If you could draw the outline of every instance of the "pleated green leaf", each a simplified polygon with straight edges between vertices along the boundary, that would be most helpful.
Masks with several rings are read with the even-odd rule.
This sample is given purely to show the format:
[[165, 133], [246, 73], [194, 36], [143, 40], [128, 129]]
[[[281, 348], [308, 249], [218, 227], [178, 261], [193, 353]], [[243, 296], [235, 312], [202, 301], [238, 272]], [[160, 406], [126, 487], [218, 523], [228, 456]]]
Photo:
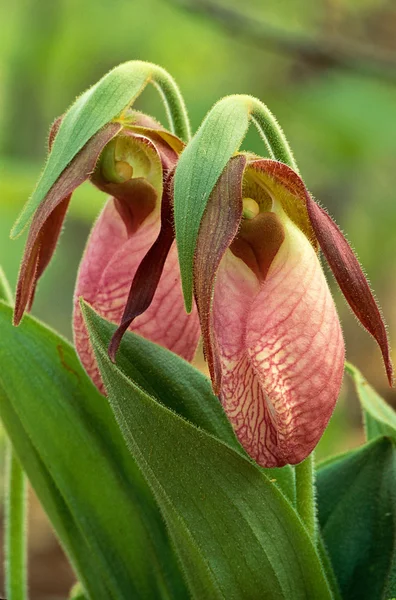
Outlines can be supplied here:
[[396, 441], [396, 413], [366, 380], [357, 368], [349, 363], [346, 366], [347, 372], [352, 376], [361, 405], [362, 409], [367, 440], [370, 440], [382, 435], [389, 436]]
[[188, 593], [160, 513], [149, 487], [129, 453], [107, 401], [93, 386], [83, 370], [71, 346], [56, 334], [30, 317], [26, 317], [19, 328], [12, 327], [12, 309], [0, 303], [0, 415], [16, 452], [56, 530], [87, 593], [91, 600], [128, 600], [132, 598], [186, 598]]
[[130, 106], [143, 90], [149, 81], [153, 81], [158, 88], [165, 103], [172, 130], [183, 139], [188, 139], [189, 126], [183, 101], [175, 83], [165, 71], [156, 65], [140, 61], [129, 61], [114, 68], [78, 98], [64, 115], [46, 164], [33, 194], [26, 204], [11, 233], [11, 237], [17, 237], [25, 228], [39, 205], [66, 167], [89, 140], [106, 124], [115, 118], [120, 116], [123, 111]]
[[[205, 431], [227, 444], [247, 458], [249, 457], [238, 441], [221, 405], [219, 400], [213, 393], [210, 381], [203, 374], [177, 355], [162, 347], [138, 335], [128, 332], [117, 354], [117, 364], [134, 382], [167, 407]], [[285, 495], [294, 503], [295, 499], [295, 477], [294, 470], [289, 464], [281, 468], [265, 469], [265, 472], [272, 482], [277, 484]], [[104, 346], [108, 345], [116, 329], [115, 325], [103, 319], [97, 318], [96, 324], [101, 337], [101, 341]], [[89, 315], [89, 307], [82, 302], [82, 310], [88, 310]]]
[[[129, 448], [156, 497], [185, 571], [193, 598], [201, 600], [205, 598], [235, 600], [251, 598], [294, 599], [318, 598], [325, 600], [332, 597], [317, 554], [308, 534], [291, 505], [263, 472], [232, 447], [192, 424], [165, 406], [128, 376], [129, 366], [124, 363], [122, 369], [110, 361], [107, 352], [107, 338], [102, 319], [86, 305], [84, 311], [92, 342], [111, 405]], [[132, 364], [132, 377], [136, 374]]]
[[41, 459], [22, 425], [18, 416], [13, 409], [12, 404], [0, 383], [0, 416], [3, 424], [7, 431], [12, 433], [13, 448], [22, 462], [24, 469], [44, 508], [75, 570], [79, 574], [80, 578], [91, 592], [91, 598], [105, 598], [109, 593], [107, 586], [101, 574], [96, 572], [95, 561], [90, 557], [91, 552], [86, 540], [76, 524], [72, 514], [55, 484], [53, 479]]
[[317, 480], [319, 520], [325, 543], [331, 559], [344, 600], [390, 600], [396, 596], [396, 451], [394, 443], [388, 438], [377, 438], [359, 449], [325, 463], [319, 470]]

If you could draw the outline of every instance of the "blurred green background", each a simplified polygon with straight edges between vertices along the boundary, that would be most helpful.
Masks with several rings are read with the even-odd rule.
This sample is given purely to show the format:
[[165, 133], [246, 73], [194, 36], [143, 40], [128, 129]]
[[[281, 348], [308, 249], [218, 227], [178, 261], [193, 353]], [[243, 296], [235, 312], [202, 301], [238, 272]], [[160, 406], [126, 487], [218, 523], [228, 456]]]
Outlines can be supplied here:
[[[302, 0], [197, 1], [193, 0], [46, 0], [2, 1], [0, 10], [0, 262], [14, 287], [25, 239], [9, 240], [9, 229], [32, 190], [45, 160], [47, 136], [51, 122], [83, 91], [117, 63], [131, 59], [143, 59], [161, 64], [175, 77], [186, 99], [194, 130], [217, 98], [230, 93], [249, 93], [262, 99], [276, 115], [290, 142], [308, 187], [340, 224], [361, 259], [386, 316], [392, 340], [396, 335], [396, 19], [396, 6], [393, 0], [318, 0], [312, 4]], [[70, 338], [73, 287], [79, 261], [90, 228], [105, 198], [87, 184], [75, 194], [56, 256], [39, 286], [33, 313]], [[42, 516], [33, 502], [31, 598], [64, 598], [73, 578], [59, 550], [55, 549]], [[356, 364], [388, 400], [394, 403], [396, 397], [388, 390], [378, 348], [358, 325], [339, 293], [335, 293], [346, 339], [348, 359]], [[319, 449], [319, 457], [356, 445], [362, 439], [358, 406], [351, 387], [346, 385], [338, 408]], [[149, 89], [139, 100], [137, 107], [164, 120], [164, 112], [154, 89]], [[245, 147], [261, 155], [266, 151], [255, 133], [250, 131]]]

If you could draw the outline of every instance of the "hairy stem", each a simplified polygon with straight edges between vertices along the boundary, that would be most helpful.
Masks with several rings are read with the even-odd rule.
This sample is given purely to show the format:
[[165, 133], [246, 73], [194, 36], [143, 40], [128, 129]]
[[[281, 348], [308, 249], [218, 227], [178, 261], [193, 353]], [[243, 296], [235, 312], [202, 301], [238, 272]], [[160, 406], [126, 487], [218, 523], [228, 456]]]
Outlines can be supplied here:
[[267, 147], [270, 157], [286, 164], [298, 173], [298, 168], [289, 144], [281, 127], [274, 116], [265, 104], [254, 97], [250, 98], [251, 109], [250, 118], [257, 128]]
[[5, 522], [5, 583], [7, 600], [25, 600], [27, 597], [27, 580], [26, 531], [26, 479], [23, 471], [18, 459], [13, 451], [11, 444], [8, 442], [6, 466], [6, 483]]
[[315, 476], [314, 465], [314, 452], [304, 460], [304, 461], [295, 467], [296, 485], [296, 504], [297, 510], [309, 533], [314, 542], [316, 538], [316, 514], [315, 491], [315, 485], [314, 480]]
[[167, 116], [170, 124], [170, 128], [172, 132], [186, 142], [190, 141], [191, 135], [191, 129], [187, 111], [184, 100], [176, 83], [172, 77], [162, 68], [156, 67], [153, 72], [152, 83], [156, 87], [162, 98], [165, 105]]
[[[7, 600], [25, 600], [27, 596], [27, 568], [26, 508], [26, 479], [18, 459], [14, 453], [11, 443], [7, 441], [6, 464], [6, 472], [5, 476], [6, 486], [4, 531], [5, 581], [6, 594]], [[0, 299], [12, 304], [12, 293], [4, 273], [0, 267]]]

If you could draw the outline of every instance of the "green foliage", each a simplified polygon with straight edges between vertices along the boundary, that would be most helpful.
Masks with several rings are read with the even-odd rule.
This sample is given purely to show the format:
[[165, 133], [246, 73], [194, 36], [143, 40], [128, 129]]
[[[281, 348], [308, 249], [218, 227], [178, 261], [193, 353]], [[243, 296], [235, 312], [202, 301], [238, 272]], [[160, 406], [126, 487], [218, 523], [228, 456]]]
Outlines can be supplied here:
[[361, 405], [363, 413], [366, 435], [367, 439], [370, 440], [380, 436], [389, 436], [396, 442], [396, 414], [392, 407], [384, 401], [372, 386], [370, 386], [358, 369], [347, 362], [346, 367], [347, 372], [352, 376]]
[[[185, 571], [193, 598], [220, 598], [239, 599], [261, 597], [276, 598], [332, 598], [314, 546], [292, 507], [277, 488], [258, 468], [229, 446], [197, 427], [166, 407], [111, 362], [107, 354], [108, 332], [102, 319], [86, 306], [84, 312], [97, 359], [115, 415], [131, 452], [155, 494]], [[132, 377], [136, 375], [134, 363], [131, 367]], [[150, 382], [156, 378], [151, 372]]]
[[[174, 353], [138, 335], [128, 332], [124, 337], [117, 355], [117, 366], [139, 386], [161, 403], [198, 427], [217, 438], [250, 460], [248, 456], [238, 441], [218, 399], [213, 393], [210, 381], [199, 371]], [[289, 464], [282, 468], [264, 469], [267, 476], [278, 486], [291, 502], [295, 503], [295, 491], [294, 470]], [[117, 326], [97, 316], [96, 326], [100, 323], [98, 331], [103, 347], [107, 347]], [[82, 301], [82, 310], [90, 316], [93, 310]]]
[[[129, 376], [137, 385], [170, 409], [210, 434], [218, 438], [238, 452], [246, 456], [238, 441], [217, 397], [213, 393], [210, 381], [198, 370], [174, 353], [132, 332], [128, 332], [124, 337], [120, 348], [117, 354], [117, 367]], [[99, 336], [102, 347], [106, 349], [117, 326], [98, 316], [87, 304], [82, 301], [81, 306], [83, 312], [87, 319], [92, 320]]]
[[167, 532], [151, 492], [126, 447], [106, 399], [97, 392], [83, 371], [73, 349], [61, 338], [28, 316], [17, 330], [11, 324], [11, 308], [0, 304], [0, 360], [2, 367], [0, 374], [0, 415], [17, 454], [34, 488], [53, 524], [85, 589], [92, 600], [130, 598], [131, 594], [139, 598], [186, 597], [183, 579], [170, 546]]
[[367, 382], [357, 368], [347, 362], [346, 369], [354, 381], [363, 412], [368, 443], [363, 447], [327, 461], [320, 468], [317, 476], [319, 520], [324, 540], [331, 559], [344, 600], [388, 600], [396, 595], [396, 414]]
[[326, 546], [331, 558], [344, 600], [388, 600], [396, 595], [396, 451], [394, 443], [388, 438], [378, 438], [359, 449], [348, 453], [326, 464], [320, 468], [317, 479], [319, 520]]

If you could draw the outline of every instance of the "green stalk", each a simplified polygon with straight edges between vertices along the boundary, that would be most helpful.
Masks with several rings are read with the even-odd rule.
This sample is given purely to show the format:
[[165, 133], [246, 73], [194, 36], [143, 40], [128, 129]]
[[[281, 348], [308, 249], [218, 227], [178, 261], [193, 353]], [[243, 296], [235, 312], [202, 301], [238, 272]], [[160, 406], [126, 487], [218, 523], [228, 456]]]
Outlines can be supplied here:
[[[26, 479], [18, 459], [13, 451], [11, 443], [7, 441], [6, 458], [6, 472], [5, 476], [6, 484], [4, 535], [5, 576], [6, 600], [27, 600], [27, 552], [26, 519], [27, 515], [26, 504]], [[12, 294], [7, 279], [0, 267], [0, 299], [12, 304]]]
[[314, 542], [316, 538], [316, 514], [315, 491], [315, 480], [314, 457], [314, 452], [312, 452], [306, 459], [295, 467], [296, 489], [296, 504], [297, 510], [309, 533]]
[[27, 594], [26, 517], [26, 479], [18, 459], [13, 451], [11, 444], [8, 442], [6, 462], [6, 491], [5, 514], [5, 584], [7, 600], [26, 600]]
[[253, 97], [249, 97], [250, 111], [250, 118], [257, 128], [268, 150], [270, 157], [283, 163], [289, 166], [298, 173], [298, 168], [291, 149], [286, 137], [281, 127], [275, 117], [264, 103]]
[[191, 129], [187, 111], [184, 100], [176, 83], [172, 77], [162, 68], [157, 66], [153, 69], [153, 73], [151, 81], [160, 94], [165, 106], [168, 120], [169, 120], [171, 131], [185, 142], [189, 141], [191, 137]]

